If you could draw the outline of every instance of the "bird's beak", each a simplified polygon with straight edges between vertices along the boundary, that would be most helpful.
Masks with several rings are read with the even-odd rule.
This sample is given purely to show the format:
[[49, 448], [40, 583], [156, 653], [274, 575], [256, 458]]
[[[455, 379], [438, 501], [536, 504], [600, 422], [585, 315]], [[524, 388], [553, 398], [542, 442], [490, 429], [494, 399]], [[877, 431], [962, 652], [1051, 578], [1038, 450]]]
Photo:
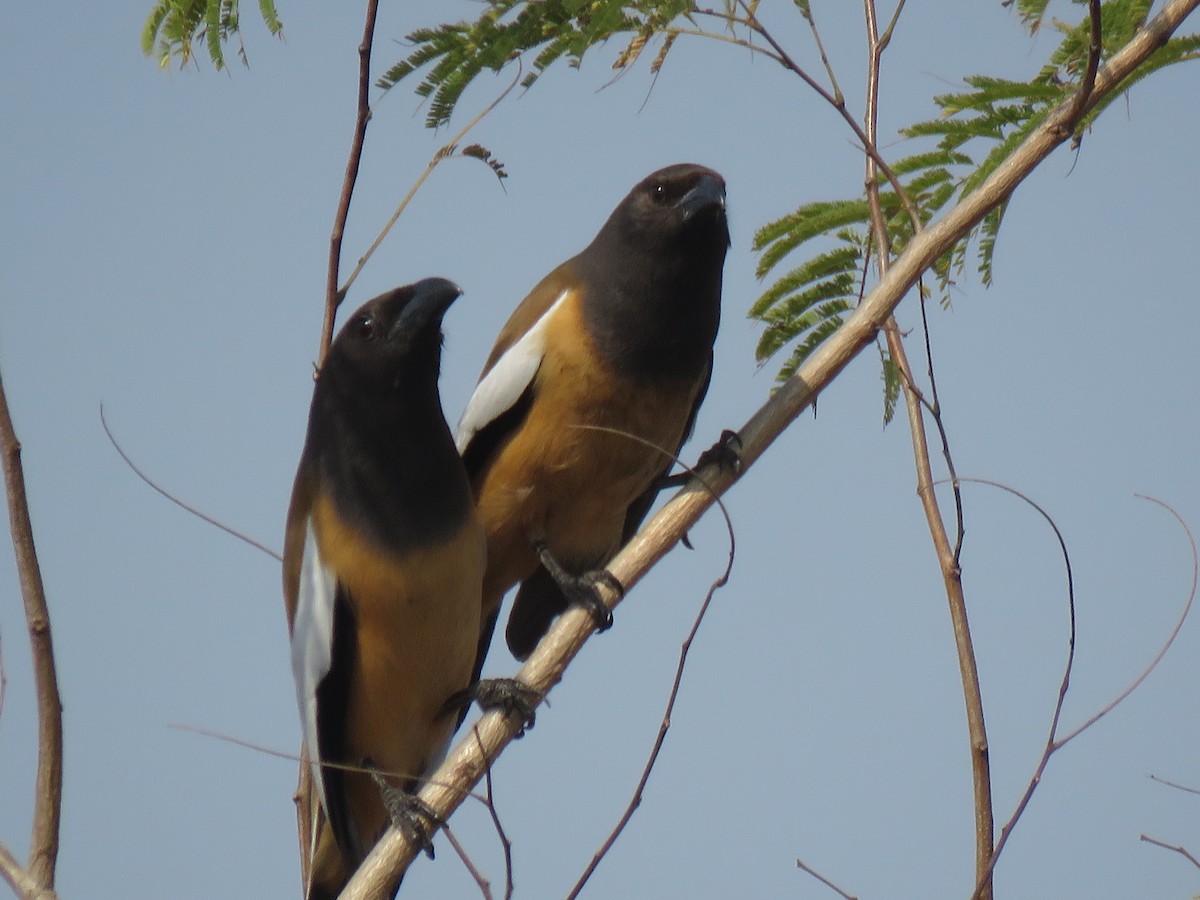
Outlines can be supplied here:
[[712, 208], [723, 210], [725, 206], [725, 187], [722, 181], [710, 175], [704, 175], [692, 189], [685, 194], [680, 202], [685, 221], [692, 218], [696, 214]]
[[462, 289], [455, 283], [443, 278], [426, 278], [412, 285], [413, 295], [390, 329], [389, 338], [394, 337], [402, 331], [416, 331], [432, 322], [440, 324], [441, 319], [450, 306], [462, 293]]

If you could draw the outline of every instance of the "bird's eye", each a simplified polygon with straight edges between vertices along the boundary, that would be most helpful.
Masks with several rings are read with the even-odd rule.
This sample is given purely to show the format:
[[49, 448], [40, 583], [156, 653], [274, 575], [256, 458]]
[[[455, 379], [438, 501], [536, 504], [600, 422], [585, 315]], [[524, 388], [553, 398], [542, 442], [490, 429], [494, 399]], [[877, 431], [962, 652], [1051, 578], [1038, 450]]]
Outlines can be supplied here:
[[353, 322], [353, 326], [354, 332], [359, 339], [369, 340], [373, 338], [375, 334], [375, 321], [370, 314], [363, 314], [356, 317]]
[[667, 186], [661, 183], [656, 183], [651, 188], [650, 195], [653, 202], [658, 205], [664, 205], [670, 200]]

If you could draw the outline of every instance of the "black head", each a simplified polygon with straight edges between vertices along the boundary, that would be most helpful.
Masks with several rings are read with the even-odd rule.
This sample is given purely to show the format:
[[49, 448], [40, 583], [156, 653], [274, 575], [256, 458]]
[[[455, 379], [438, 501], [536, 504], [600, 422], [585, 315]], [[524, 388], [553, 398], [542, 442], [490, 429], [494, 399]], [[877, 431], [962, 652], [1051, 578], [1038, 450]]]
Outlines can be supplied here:
[[594, 346], [617, 370], [636, 376], [667, 375], [692, 379], [708, 369], [719, 324], [723, 262], [729, 245], [724, 178], [714, 170], [695, 164], [677, 164], [656, 171], [638, 183], [618, 205], [591, 244], [569, 264], [585, 286], [584, 313]]
[[428, 278], [410, 285], [402, 286], [368, 301], [349, 318], [334, 340], [322, 371], [322, 381], [328, 376], [355, 392], [369, 393], [394, 391], [412, 376], [426, 376], [435, 381], [439, 371], [442, 339], [441, 326], [443, 315], [462, 291], [457, 285], [443, 278]]
[[672, 165], [654, 172], [638, 183], [616, 208], [597, 237], [597, 242], [606, 242], [616, 236], [623, 243], [657, 253], [669, 252], [690, 245], [700, 251], [709, 250], [722, 253], [730, 242], [725, 207], [725, 181], [719, 173], [700, 165], [684, 163]]

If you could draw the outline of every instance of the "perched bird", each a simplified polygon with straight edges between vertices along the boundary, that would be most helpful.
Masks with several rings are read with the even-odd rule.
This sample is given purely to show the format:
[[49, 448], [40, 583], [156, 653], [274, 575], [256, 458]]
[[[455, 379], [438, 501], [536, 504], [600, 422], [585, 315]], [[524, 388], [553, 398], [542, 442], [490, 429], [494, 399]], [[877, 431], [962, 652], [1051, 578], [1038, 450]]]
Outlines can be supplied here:
[[723, 262], [729, 242], [723, 178], [711, 168], [680, 163], [649, 174], [622, 200], [587, 248], [549, 273], [517, 307], [501, 332], [456, 431], [455, 441], [467, 468], [488, 539], [488, 562], [483, 591], [483, 628], [476, 674], [490, 640], [504, 593], [521, 583], [507, 628], [508, 646], [519, 659], [528, 657], [555, 617], [574, 602], [591, 608], [601, 628], [607, 614], [594, 588], [602, 567], [638, 528], [673, 460], [660, 450], [675, 454], [689, 434], [709, 383], [720, 312]]
[[[288, 514], [283, 571], [292, 660], [307, 756], [312, 761], [370, 768], [386, 775], [388, 799], [415, 802], [419, 781], [441, 761], [456, 725], [456, 716], [444, 714], [447, 700], [470, 686], [480, 626], [480, 603], [486, 544], [464, 469], [442, 412], [438, 390], [443, 315], [461, 290], [445, 279], [428, 279], [382, 294], [357, 310], [335, 339], [316, 381], [305, 441]], [[312, 835], [301, 835], [311, 860], [306, 897], [334, 898], [390, 821], [382, 790], [370, 774], [312, 765]]]

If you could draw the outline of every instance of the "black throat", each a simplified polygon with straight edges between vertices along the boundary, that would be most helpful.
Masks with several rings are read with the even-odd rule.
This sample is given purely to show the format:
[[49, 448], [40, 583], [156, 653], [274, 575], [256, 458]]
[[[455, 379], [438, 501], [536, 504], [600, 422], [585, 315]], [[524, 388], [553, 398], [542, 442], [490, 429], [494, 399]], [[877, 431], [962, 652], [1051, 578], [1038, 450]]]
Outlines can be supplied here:
[[585, 322], [598, 351], [618, 373], [635, 378], [695, 378], [708, 366], [719, 325], [723, 264], [729, 238], [722, 219], [684, 232], [665, 244], [647, 245], [603, 233], [589, 247], [569, 263], [586, 286], [583, 304]]
[[311, 412], [306, 457], [317, 470], [318, 481], [329, 493], [340, 518], [381, 547], [403, 552], [443, 540], [456, 532], [468, 514], [473, 499], [442, 411], [436, 387], [437, 369], [431, 374], [409, 373], [382, 389], [345, 376], [336, 366], [327, 366], [317, 383]]

